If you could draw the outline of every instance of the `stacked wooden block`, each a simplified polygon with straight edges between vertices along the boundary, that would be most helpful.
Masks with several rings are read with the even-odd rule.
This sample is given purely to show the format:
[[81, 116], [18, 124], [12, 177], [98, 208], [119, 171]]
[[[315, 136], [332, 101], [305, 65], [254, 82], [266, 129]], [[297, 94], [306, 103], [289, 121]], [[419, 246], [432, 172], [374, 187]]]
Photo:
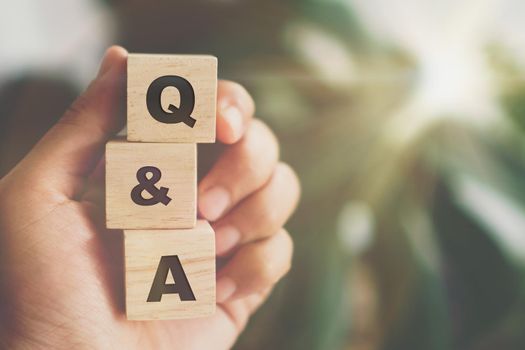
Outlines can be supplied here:
[[210, 143], [215, 141], [215, 134], [217, 74], [217, 58], [210, 56], [130, 54], [128, 60], [127, 113], [127, 139], [111, 140], [106, 147], [106, 224], [108, 228], [124, 230], [126, 307], [127, 319], [138, 320], [185, 318], [211, 315], [215, 309], [215, 250], [214, 233], [208, 222], [196, 219], [197, 187], [197, 143]]

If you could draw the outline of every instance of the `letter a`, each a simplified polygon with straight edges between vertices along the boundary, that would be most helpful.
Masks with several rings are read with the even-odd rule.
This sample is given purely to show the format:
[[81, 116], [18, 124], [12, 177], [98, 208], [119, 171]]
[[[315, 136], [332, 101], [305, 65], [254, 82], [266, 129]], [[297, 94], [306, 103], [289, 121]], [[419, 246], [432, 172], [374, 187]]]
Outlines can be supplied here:
[[[180, 261], [177, 255], [171, 256], [162, 256], [159, 263], [150, 291], [147, 302], [160, 302], [163, 294], [179, 294], [181, 301], [192, 301], [196, 300]], [[173, 284], [166, 284], [166, 280], [170, 270], [175, 283]]]

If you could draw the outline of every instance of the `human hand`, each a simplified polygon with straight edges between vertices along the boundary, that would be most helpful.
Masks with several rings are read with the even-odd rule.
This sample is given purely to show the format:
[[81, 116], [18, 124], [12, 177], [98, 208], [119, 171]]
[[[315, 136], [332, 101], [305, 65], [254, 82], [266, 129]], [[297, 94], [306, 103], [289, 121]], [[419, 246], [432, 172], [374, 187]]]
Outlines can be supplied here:
[[224, 349], [232, 346], [252, 313], [261, 305], [274, 285], [289, 269], [292, 251], [292, 241], [282, 226], [294, 210], [300, 192], [296, 176], [288, 166], [278, 162], [278, 145], [272, 133], [262, 122], [252, 119], [254, 108], [252, 100], [243, 88], [232, 82], [220, 82], [218, 88], [217, 138], [228, 146], [212, 169], [199, 184], [199, 214], [212, 222], [216, 233], [217, 254], [226, 259], [225, 265], [217, 272], [217, 311], [212, 317], [188, 320], [158, 321], [127, 321], [124, 314], [123, 257], [121, 231], [106, 231], [104, 221], [103, 152], [105, 143], [124, 126], [125, 118], [118, 112], [125, 88], [126, 50], [114, 46], [106, 54], [97, 77], [60, 120], [16, 167], [0, 181], [0, 347], [19, 349], [28, 348], [165, 349]]

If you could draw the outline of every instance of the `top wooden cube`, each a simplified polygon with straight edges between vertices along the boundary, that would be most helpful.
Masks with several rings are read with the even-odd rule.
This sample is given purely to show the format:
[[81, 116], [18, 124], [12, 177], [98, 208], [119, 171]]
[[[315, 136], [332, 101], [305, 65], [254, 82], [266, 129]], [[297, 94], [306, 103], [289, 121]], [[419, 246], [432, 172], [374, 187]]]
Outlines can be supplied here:
[[127, 140], [139, 142], [200, 143], [210, 143], [215, 142], [217, 71], [217, 58], [212, 56], [198, 55], [166, 55], [144, 54], [130, 54], [128, 58], [127, 99]]

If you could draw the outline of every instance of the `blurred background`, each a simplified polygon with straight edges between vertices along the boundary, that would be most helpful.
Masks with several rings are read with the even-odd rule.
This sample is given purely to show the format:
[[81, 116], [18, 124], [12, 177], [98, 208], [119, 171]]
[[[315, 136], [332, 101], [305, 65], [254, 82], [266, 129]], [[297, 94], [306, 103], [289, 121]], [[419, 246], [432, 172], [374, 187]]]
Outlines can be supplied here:
[[302, 203], [288, 227], [294, 237], [296, 249], [292, 271], [252, 320], [235, 348], [240, 349], [350, 349], [354, 350], [525, 349], [525, 2], [521, 0], [154, 0], [19, 0], [3, 2], [0, 18], [0, 176], [4, 175], [57, 119], [90, 80], [106, 47], [117, 42], [133, 52], [164, 53], [206, 53], [218, 56], [220, 78], [241, 81], [255, 97], [258, 116], [274, 128], [282, 144], [282, 156], [300, 175], [304, 192]]

